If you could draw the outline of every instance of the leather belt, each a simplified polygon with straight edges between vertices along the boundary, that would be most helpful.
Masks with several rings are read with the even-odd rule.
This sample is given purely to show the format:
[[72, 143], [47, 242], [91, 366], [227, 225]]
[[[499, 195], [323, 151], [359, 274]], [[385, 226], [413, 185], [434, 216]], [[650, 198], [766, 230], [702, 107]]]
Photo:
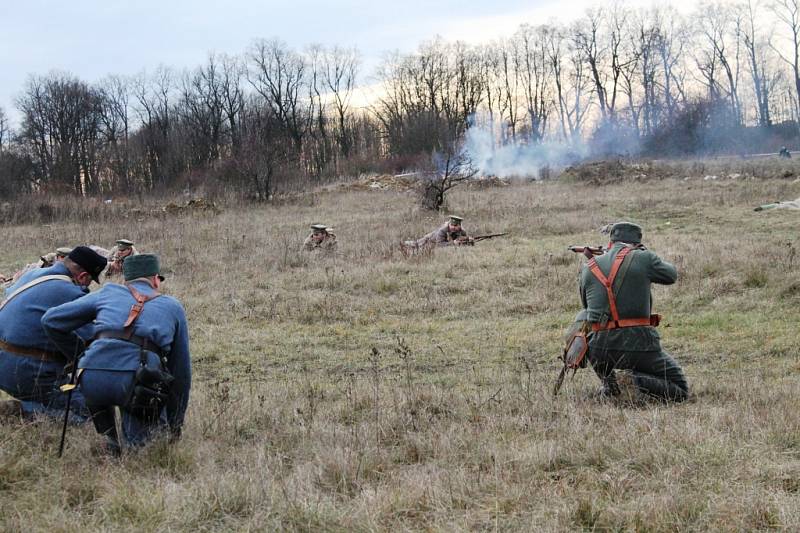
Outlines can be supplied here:
[[655, 314], [647, 318], [638, 318], [620, 319], [616, 321], [610, 320], [605, 323], [591, 323], [592, 332], [605, 331], [621, 328], [641, 326], [649, 326], [656, 327], [660, 324], [661, 315]]
[[10, 353], [48, 362], [52, 362], [61, 364], [65, 364], [67, 361], [66, 357], [62, 354], [57, 352], [53, 352], [36, 348], [19, 346], [0, 340], [0, 349]]
[[121, 331], [103, 331], [97, 333], [95, 336], [95, 340], [102, 339], [115, 339], [129, 342], [138, 346], [145, 350], [157, 354], [162, 359], [167, 358], [167, 353], [159, 346], [148, 339], [137, 335], [129, 335]]

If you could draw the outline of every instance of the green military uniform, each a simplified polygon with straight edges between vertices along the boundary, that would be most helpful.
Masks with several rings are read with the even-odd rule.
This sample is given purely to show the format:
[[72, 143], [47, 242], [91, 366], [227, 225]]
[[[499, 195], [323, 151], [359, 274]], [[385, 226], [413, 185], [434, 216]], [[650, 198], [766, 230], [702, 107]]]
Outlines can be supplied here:
[[[614, 369], [630, 370], [639, 391], [658, 398], [679, 401], [685, 400], [688, 396], [688, 384], [680, 367], [674, 359], [661, 348], [659, 335], [655, 328], [649, 325], [639, 325], [628, 327], [616, 327], [606, 330], [613, 322], [607, 289], [588, 266], [584, 266], [580, 279], [580, 294], [586, 313], [586, 320], [597, 330], [590, 334], [587, 358], [604, 384], [604, 391], [613, 395], [619, 394]], [[619, 320], [645, 319], [650, 317], [652, 305], [650, 283], [671, 284], [677, 280], [677, 270], [673, 265], [663, 260], [654, 253], [641, 247], [635, 247], [627, 253], [612, 284]], [[612, 249], [594, 260], [601, 271], [608, 279], [616, 257], [623, 248], [641, 244], [641, 228], [634, 224], [623, 222], [614, 225], [611, 231]]]

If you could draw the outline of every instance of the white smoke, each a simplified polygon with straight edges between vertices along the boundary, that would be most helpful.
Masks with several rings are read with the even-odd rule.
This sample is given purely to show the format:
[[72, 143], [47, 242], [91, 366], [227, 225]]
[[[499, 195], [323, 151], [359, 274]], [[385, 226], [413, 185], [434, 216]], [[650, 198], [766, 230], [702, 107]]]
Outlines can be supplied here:
[[466, 131], [463, 149], [470, 158], [474, 167], [483, 175], [492, 175], [503, 178], [520, 177], [537, 179], [542, 178], [546, 170], [555, 171], [575, 163], [588, 155], [588, 148], [583, 144], [573, 145], [548, 141], [535, 143], [519, 142], [515, 144], [499, 144], [493, 131], [485, 125], [473, 125]]

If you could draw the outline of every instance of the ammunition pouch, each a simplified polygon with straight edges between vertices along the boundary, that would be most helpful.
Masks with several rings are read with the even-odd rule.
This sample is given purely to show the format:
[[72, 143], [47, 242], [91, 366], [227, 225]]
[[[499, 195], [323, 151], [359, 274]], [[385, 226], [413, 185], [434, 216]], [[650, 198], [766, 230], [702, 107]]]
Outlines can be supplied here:
[[137, 370], [131, 383], [123, 409], [138, 417], [153, 420], [157, 419], [166, 404], [170, 388], [174, 378], [170, 373], [160, 369], [156, 369], [140, 366]]
[[581, 329], [570, 337], [565, 347], [563, 357], [564, 364], [566, 368], [576, 370], [579, 368], [584, 368], [586, 364], [585, 356], [588, 350], [588, 340], [585, 332]]

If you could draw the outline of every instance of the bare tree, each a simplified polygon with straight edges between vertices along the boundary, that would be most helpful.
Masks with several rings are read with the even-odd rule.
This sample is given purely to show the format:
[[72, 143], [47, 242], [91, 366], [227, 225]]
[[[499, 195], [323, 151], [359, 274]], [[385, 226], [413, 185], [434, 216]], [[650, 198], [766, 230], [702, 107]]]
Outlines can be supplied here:
[[174, 128], [174, 108], [173, 101], [176, 83], [173, 71], [167, 67], [159, 66], [151, 77], [143, 74], [133, 80], [132, 89], [138, 105], [134, 107], [141, 123], [141, 128], [138, 134], [144, 146], [146, 171], [144, 177], [144, 186], [149, 189], [158, 184], [164, 185], [184, 168], [182, 162], [178, 156]]
[[522, 25], [515, 35], [520, 56], [521, 77], [525, 107], [529, 122], [530, 131], [529, 140], [535, 142], [541, 141], [546, 133], [550, 109], [549, 90], [552, 72], [548, 65], [547, 42], [548, 29], [540, 26], [536, 28], [526, 25]]
[[797, 121], [800, 117], [800, 0], [775, 0], [770, 6], [773, 13], [788, 34], [783, 36], [789, 41], [790, 52], [788, 56], [782, 52], [778, 46], [769, 45], [786, 64], [791, 68], [794, 88], [794, 117]]
[[567, 141], [575, 143], [580, 140], [581, 132], [589, 106], [589, 97], [591, 89], [591, 82], [584, 72], [584, 64], [581, 52], [573, 46], [573, 42], [567, 39], [565, 29], [555, 28], [549, 33], [548, 44], [548, 55], [555, 85], [555, 98], [558, 106], [562, 136]]
[[696, 18], [698, 32], [704, 45], [699, 52], [698, 65], [706, 81], [712, 102], [723, 98], [728, 100], [731, 114], [736, 124], [741, 123], [741, 106], [738, 89], [740, 68], [740, 38], [741, 18], [739, 13], [730, 9], [727, 5], [717, 3], [701, 6]]
[[747, 57], [750, 75], [753, 86], [758, 123], [762, 127], [770, 126], [772, 122], [770, 114], [769, 102], [775, 78], [771, 72], [766, 53], [769, 48], [770, 41], [768, 37], [762, 35], [756, 25], [758, 3], [749, 0], [738, 6], [741, 20], [740, 34]]
[[2, 153], [8, 141], [10, 130], [8, 119], [4, 110], [1, 106], [0, 108], [0, 153]]
[[615, 114], [621, 74], [626, 60], [622, 57], [623, 35], [628, 12], [616, 4], [607, 13], [599, 9], [589, 10], [584, 20], [574, 27], [573, 39], [576, 47], [581, 51], [588, 66], [593, 81], [601, 115], [601, 121], [613, 123], [616, 119]]
[[445, 205], [446, 195], [448, 191], [477, 175], [478, 171], [474, 166], [471, 159], [460, 141], [454, 141], [444, 151], [435, 153], [433, 159], [434, 171], [426, 175], [421, 185], [420, 192], [420, 201], [422, 206], [427, 209], [438, 211]]
[[517, 131], [519, 116], [519, 94], [521, 82], [519, 76], [521, 58], [516, 43], [512, 40], [505, 40], [498, 43], [496, 51], [495, 75], [499, 82], [497, 92], [500, 103], [500, 117], [504, 127], [501, 133], [501, 142], [516, 143]]
[[348, 124], [348, 119], [350, 112], [350, 104], [354, 91], [360, 64], [359, 54], [355, 48], [345, 48], [336, 47], [325, 50], [323, 56], [322, 81], [330, 96], [337, 125], [337, 140], [341, 153], [345, 158], [349, 157], [354, 144], [353, 133]]
[[[130, 153], [129, 140], [131, 131], [130, 102], [130, 89], [129, 80], [120, 76], [111, 75], [100, 82], [98, 89], [102, 97], [101, 119], [103, 126], [103, 133], [107, 147], [107, 163], [115, 180], [125, 190], [130, 190], [132, 186]], [[117, 185], [112, 183], [111, 187]]]
[[227, 122], [227, 130], [230, 137], [231, 155], [236, 156], [240, 145], [240, 128], [241, 116], [244, 106], [244, 93], [241, 85], [243, 76], [245, 72], [245, 68], [241, 61], [234, 57], [221, 54], [220, 59], [221, 72], [220, 77], [220, 95], [221, 107]]
[[285, 43], [277, 40], [259, 40], [252, 45], [248, 54], [251, 66], [247, 74], [249, 83], [271, 108], [286, 133], [292, 140], [298, 153], [302, 151], [303, 141], [312, 120], [311, 105], [306, 96], [307, 79], [306, 81], [307, 64], [303, 57], [289, 48]]
[[30, 77], [23, 93], [16, 102], [23, 117], [20, 139], [34, 154], [40, 184], [52, 186], [79, 194], [92, 194], [98, 192], [100, 187], [100, 177], [99, 152], [102, 147], [100, 131], [102, 96], [83, 82], [67, 74], [52, 73], [46, 77]]
[[675, 117], [678, 106], [686, 101], [684, 76], [681, 69], [685, 58], [684, 49], [689, 40], [689, 32], [682, 18], [674, 9], [668, 7], [653, 10], [653, 29], [655, 33], [655, 45], [660, 65], [660, 81], [662, 85], [663, 105], [666, 109], [666, 120], [671, 121]]

